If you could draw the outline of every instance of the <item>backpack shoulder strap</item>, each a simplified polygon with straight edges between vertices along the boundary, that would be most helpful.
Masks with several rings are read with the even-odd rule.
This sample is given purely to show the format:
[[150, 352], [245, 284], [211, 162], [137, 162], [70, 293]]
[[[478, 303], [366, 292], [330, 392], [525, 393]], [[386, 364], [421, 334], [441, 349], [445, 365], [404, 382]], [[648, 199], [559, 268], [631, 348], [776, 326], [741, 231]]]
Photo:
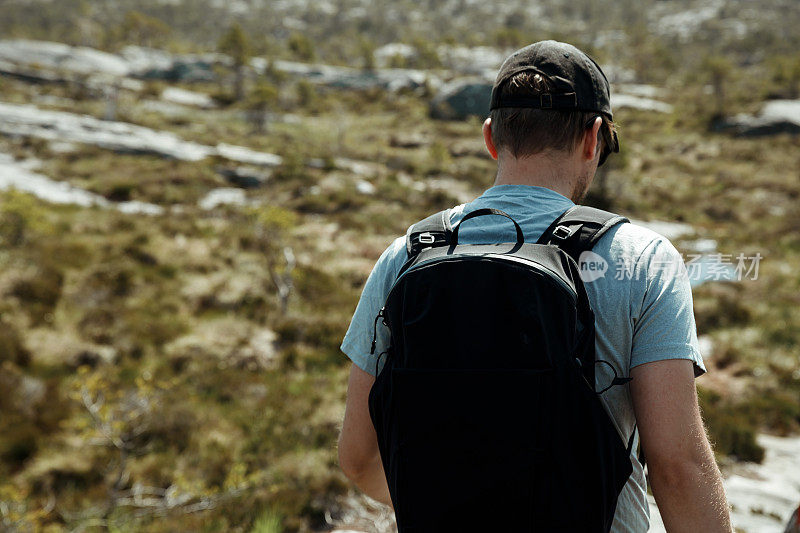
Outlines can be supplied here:
[[567, 210], [554, 221], [545, 231], [537, 242], [539, 244], [553, 244], [559, 246], [577, 262], [581, 253], [592, 249], [602, 236], [610, 229], [618, 224], [629, 221], [625, 217], [589, 206], [575, 205]]
[[406, 233], [406, 248], [409, 259], [415, 256], [425, 248], [443, 246], [447, 246], [451, 244], [453, 230], [450, 218], [450, 209], [446, 209], [430, 216], [409, 227]]

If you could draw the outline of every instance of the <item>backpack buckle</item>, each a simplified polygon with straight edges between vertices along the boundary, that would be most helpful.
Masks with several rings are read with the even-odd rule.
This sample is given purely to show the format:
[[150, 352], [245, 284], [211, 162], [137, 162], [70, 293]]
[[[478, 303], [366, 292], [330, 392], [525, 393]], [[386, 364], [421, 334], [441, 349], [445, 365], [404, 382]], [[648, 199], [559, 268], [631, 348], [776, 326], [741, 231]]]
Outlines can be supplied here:
[[561, 239], [559, 240], [564, 240], [571, 236], [574, 232], [574, 229], [570, 229], [569, 227], [563, 225], [559, 225], [561, 226], [556, 227], [552, 234], [554, 238]]
[[435, 242], [435, 236], [428, 232], [427, 232], [420, 234], [418, 237], [418, 241], [422, 244], [434, 244]]

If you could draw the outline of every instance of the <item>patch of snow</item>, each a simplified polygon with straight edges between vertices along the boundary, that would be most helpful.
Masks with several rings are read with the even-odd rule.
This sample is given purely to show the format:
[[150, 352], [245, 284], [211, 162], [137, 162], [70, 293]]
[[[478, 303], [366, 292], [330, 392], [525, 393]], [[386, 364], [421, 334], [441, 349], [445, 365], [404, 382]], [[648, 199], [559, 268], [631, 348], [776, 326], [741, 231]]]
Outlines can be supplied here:
[[376, 191], [376, 187], [371, 183], [365, 180], [358, 180], [356, 183], [356, 188], [359, 193], [366, 195], [373, 195]]
[[182, 105], [159, 100], [145, 100], [140, 103], [141, 109], [158, 113], [172, 117], [177, 117], [186, 116], [194, 111], [193, 110]]
[[19, 65], [67, 71], [82, 74], [102, 73], [117, 76], [126, 76], [130, 71], [127, 61], [119, 56], [86, 47], [75, 47], [61, 43], [53, 42], [17, 39], [0, 41], [0, 60]]
[[76, 144], [71, 142], [63, 141], [54, 141], [49, 143], [48, 147], [51, 152], [61, 154], [70, 153], [75, 152], [78, 148]]
[[598, 49], [602, 49], [613, 48], [614, 46], [626, 43], [628, 38], [627, 34], [623, 31], [619, 30], [603, 30], [597, 32], [597, 33], [592, 44], [593, 48]]
[[174, 87], [168, 87], [162, 91], [161, 96], [162, 100], [173, 103], [188, 106], [192, 106], [204, 108], [214, 108], [215, 104], [212, 98], [206, 94]]
[[713, 341], [710, 336], [706, 335], [699, 335], [698, 338], [698, 342], [699, 350], [703, 358], [708, 358], [712, 356], [713, 352], [714, 345]]
[[216, 146], [217, 154], [227, 159], [253, 165], [270, 166], [276, 166], [282, 164], [282, 158], [277, 155], [269, 153], [255, 151], [245, 147], [238, 146], [221, 143]]
[[405, 59], [409, 59], [415, 57], [417, 53], [415, 48], [413, 46], [403, 43], [390, 43], [376, 49], [373, 54], [376, 64], [382, 67], [386, 67], [390, 63], [393, 58], [398, 57]]
[[206, 94], [174, 87], [170, 87], [163, 90], [161, 94], [161, 99], [165, 101], [187, 106], [192, 106], [204, 108], [214, 108], [215, 104], [212, 98]]
[[667, 92], [662, 88], [647, 84], [627, 83], [623, 84], [615, 84], [612, 91], [644, 98], [658, 99], [664, 97]]
[[746, 465], [746, 471], [732, 475], [724, 481], [729, 502], [733, 507], [732, 518], [735, 526], [745, 532], [782, 533], [786, 521], [800, 502], [800, 437], [784, 438], [766, 435], [760, 435], [757, 442], [766, 449], [765, 459], [761, 465], [753, 464]]
[[62, 141], [95, 145], [104, 148], [122, 152], [139, 153], [150, 153], [186, 161], [198, 161], [213, 155], [218, 155], [224, 158], [252, 165], [271, 166], [281, 165], [282, 157], [270, 153], [254, 151], [249, 148], [221, 143], [215, 147], [208, 146], [184, 140], [169, 132], [158, 131], [129, 123], [101, 120], [94, 117], [59, 111], [44, 110], [32, 105], [22, 104], [9, 104], [0, 102], [0, 133], [12, 136], [30, 136], [58, 142]]
[[694, 228], [689, 224], [679, 222], [661, 221], [658, 220], [646, 221], [631, 219], [630, 222], [637, 225], [647, 228], [665, 237], [670, 240], [674, 240], [685, 235], [695, 234]]
[[139, 80], [131, 78], [126, 78], [117, 79], [115, 83], [116, 83], [120, 89], [122, 89], [137, 93], [142, 92], [145, 88], [145, 83]]
[[654, 22], [650, 25], [657, 34], [670, 36], [673, 35], [682, 41], [687, 41], [694, 36], [702, 24], [719, 16], [720, 11], [724, 5], [724, 0], [710, 0], [705, 2], [697, 8], [682, 10], [675, 13], [667, 14], [660, 14], [653, 10]]
[[636, 71], [616, 65], [610, 64], [603, 66], [603, 71], [611, 84], [633, 84], [637, 78]]
[[243, 0], [212, 0], [211, 5], [216, 8], [224, 9], [232, 15], [247, 15], [250, 11], [251, 7], [247, 1]]
[[717, 244], [716, 240], [712, 239], [703, 238], [684, 243], [684, 246], [696, 253], [712, 253], [716, 252], [717, 248]]
[[138, 73], [150, 70], [168, 70], [172, 67], [174, 59], [172, 54], [162, 50], [138, 46], [131, 45], [121, 49], [121, 55], [128, 64], [131, 72]]
[[25, 165], [15, 161], [13, 157], [7, 154], [0, 153], [0, 190], [13, 189], [26, 192], [48, 202], [63, 204], [73, 204], [82, 206], [103, 205], [107, 200], [100, 196], [85, 190], [74, 187], [64, 182], [58, 182], [25, 168]]
[[121, 212], [127, 214], [145, 214], [154, 216], [163, 214], [164, 210], [162, 207], [154, 204], [138, 201], [124, 201], [116, 204], [116, 208]]
[[49, 94], [35, 94], [31, 96], [31, 101], [37, 104], [58, 107], [71, 107], [75, 105], [74, 100]]
[[800, 100], [773, 100], [765, 104], [760, 114], [760, 118], [767, 120], [785, 120], [800, 125]]
[[198, 161], [212, 154], [214, 150], [209, 147], [183, 140], [170, 132], [161, 132], [127, 123], [101, 120], [87, 115], [80, 115], [66, 112], [43, 110], [31, 105], [14, 105], [0, 102], [0, 133], [13, 136], [19, 135], [36, 137], [54, 141], [64, 141], [85, 143], [119, 151], [146, 153], [152, 153], [189, 161]]
[[611, 99], [612, 108], [616, 109], [623, 108], [627, 108], [664, 113], [670, 113], [673, 109], [671, 105], [651, 98], [647, 98], [630, 94], [612, 93]]
[[21, 162], [15, 161], [13, 157], [8, 154], [0, 153], [0, 190], [13, 189], [29, 193], [47, 202], [62, 204], [72, 204], [86, 207], [95, 206], [107, 208], [115, 208], [124, 213], [131, 214], [138, 214], [159, 215], [163, 213], [163, 208], [157, 205], [136, 201], [113, 203], [99, 195], [71, 185], [65, 182], [55, 181], [45, 176], [32, 171], [36, 161]]
[[206, 210], [210, 210], [222, 205], [234, 205], [241, 206], [247, 203], [246, 195], [244, 190], [236, 188], [217, 188], [208, 193], [198, 202], [198, 206], [202, 209]]
[[[741, 281], [744, 272], [737, 271], [733, 263], [737, 258], [725, 257], [717, 251], [717, 242], [712, 239], [698, 239], [685, 242], [684, 247], [689, 251], [684, 257], [690, 283], [693, 288], [711, 281]], [[632, 219], [631, 222], [649, 229], [665, 237], [671, 241], [695, 234], [695, 230], [691, 225], [679, 222], [659, 221], [643, 221]]]
[[335, 158], [333, 162], [336, 167], [353, 173], [360, 176], [366, 176], [377, 173], [380, 169], [380, 165], [377, 165], [366, 162], [354, 160], [347, 158]]
[[[484, 46], [475, 47], [442, 45], [436, 50], [439, 56], [446, 67], [461, 73], [485, 76], [491, 72], [495, 73], [506, 58], [508, 54], [504, 51], [492, 47]], [[493, 79], [495, 74], [491, 74], [491, 79]]]

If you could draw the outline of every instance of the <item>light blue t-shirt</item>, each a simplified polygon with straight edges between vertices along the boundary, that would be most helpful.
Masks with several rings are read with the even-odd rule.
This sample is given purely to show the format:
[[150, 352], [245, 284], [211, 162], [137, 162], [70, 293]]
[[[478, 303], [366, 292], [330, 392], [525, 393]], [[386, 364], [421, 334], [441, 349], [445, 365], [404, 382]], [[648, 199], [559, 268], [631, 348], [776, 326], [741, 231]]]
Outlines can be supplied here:
[[[694, 362], [697, 375], [706, 372], [698, 346], [689, 277], [681, 256], [668, 239], [646, 228], [625, 222], [609, 230], [597, 243], [581, 268], [585, 287], [595, 315], [596, 335], [596, 357], [611, 363], [621, 376], [628, 376], [631, 368], [644, 363], [667, 359], [688, 359]], [[342, 351], [361, 369], [373, 375], [381, 368], [377, 356], [370, 354], [374, 322], [401, 267], [406, 260], [405, 237], [399, 237], [384, 251], [369, 276], [341, 347]], [[526, 242], [536, 242], [553, 220], [574, 204], [567, 198], [548, 188], [522, 185], [499, 185], [491, 188], [475, 200], [452, 209], [450, 215], [454, 224], [465, 214], [480, 208], [491, 207], [508, 213], [522, 228]], [[646, 483], [642, 465], [632, 456], [633, 472], [619, 498], [612, 532], [647, 532], [649, 522]], [[459, 243], [495, 243], [516, 241], [513, 225], [502, 216], [482, 216], [466, 222], [459, 232]], [[628, 386], [611, 388], [601, 396], [622, 438], [626, 442], [634, 430], [635, 418]], [[610, 367], [605, 364], [596, 366], [597, 391], [603, 389], [614, 376]], [[376, 355], [388, 347], [389, 331], [378, 322]]]

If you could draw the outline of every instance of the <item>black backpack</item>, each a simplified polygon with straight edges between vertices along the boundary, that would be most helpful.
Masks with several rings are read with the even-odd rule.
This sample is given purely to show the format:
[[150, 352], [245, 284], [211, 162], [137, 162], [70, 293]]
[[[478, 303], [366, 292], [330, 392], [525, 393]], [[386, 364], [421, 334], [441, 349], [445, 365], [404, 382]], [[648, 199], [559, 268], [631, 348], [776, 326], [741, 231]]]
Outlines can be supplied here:
[[[369, 396], [369, 407], [400, 532], [608, 532], [612, 525], [617, 499], [632, 471], [630, 456], [633, 434], [625, 445], [595, 390], [595, 349], [594, 318], [576, 262], [582, 251], [589, 250], [606, 230], [628, 219], [596, 209], [576, 205], [555, 220], [535, 245], [525, 243], [521, 228], [507, 213], [493, 209], [480, 209], [466, 215], [453, 227], [446, 210], [413, 225], [407, 232], [408, 259], [401, 270], [378, 317], [390, 329], [391, 344]], [[516, 227], [516, 243], [470, 245], [457, 243], [460, 226], [472, 218], [488, 214], [507, 216]], [[606, 388], [627, 383], [631, 378], [617, 377]]]

